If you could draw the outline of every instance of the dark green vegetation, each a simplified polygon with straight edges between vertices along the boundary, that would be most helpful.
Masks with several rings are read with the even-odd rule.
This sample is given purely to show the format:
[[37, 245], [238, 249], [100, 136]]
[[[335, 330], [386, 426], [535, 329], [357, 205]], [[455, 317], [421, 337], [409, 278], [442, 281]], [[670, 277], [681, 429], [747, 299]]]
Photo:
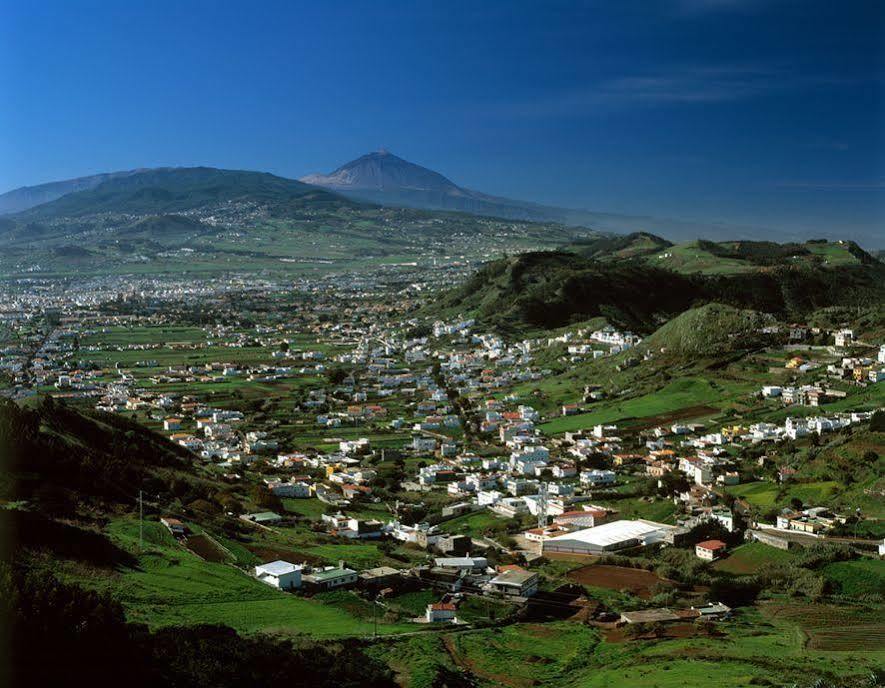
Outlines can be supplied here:
[[591, 260], [568, 252], [537, 252], [502, 259], [488, 264], [463, 285], [446, 295], [435, 308], [440, 311], [474, 314], [484, 322], [505, 331], [559, 327], [598, 316], [604, 317], [614, 324], [647, 334], [669, 318], [695, 306], [716, 302], [739, 308], [756, 310], [789, 319], [804, 317], [820, 309], [835, 306], [862, 306], [885, 299], [885, 265], [873, 260], [829, 267], [822, 265], [784, 265], [772, 268], [754, 267], [750, 270], [731, 274], [688, 274], [634, 259], [616, 260]]
[[[260, 636], [241, 636], [229, 626], [233, 617], [229, 608], [211, 626], [187, 616], [176, 618], [185, 628], [153, 623], [154, 630], [133, 621], [132, 609], [121, 605], [119, 579], [129, 581], [124, 587], [151, 605], [170, 601], [173, 590], [191, 604], [226, 578], [229, 588], [219, 587], [230, 601], [234, 593], [272, 606], [285, 596], [253, 581], [224, 564], [208, 564], [180, 547], [156, 521], [144, 524], [146, 549], [138, 548], [138, 526], [127, 528], [116, 514], [130, 510], [135, 490], [141, 486], [151, 499], [171, 505], [186, 501], [203, 522], [212, 523], [211, 503], [200, 497], [209, 497], [218, 486], [192, 469], [179, 447], [132, 422], [115, 416], [84, 414], [48, 400], [33, 409], [22, 409], [5, 401], [0, 411], [0, 494], [9, 507], [0, 511], [0, 616], [2, 620], [0, 680], [4, 685], [59, 685], [73, 675], [94, 686], [119, 685], [122, 676], [131, 685], [255, 686], [279, 683], [318, 686], [393, 685], [387, 670], [347, 641], [319, 644], [304, 640], [296, 643]], [[313, 617], [348, 630], [352, 620], [343, 612], [291, 597], [292, 609], [278, 608], [295, 620], [318, 610]], [[262, 612], [255, 608], [243, 611], [252, 620]]]
[[767, 338], [760, 332], [763, 328], [776, 322], [772, 316], [750, 310], [742, 310], [717, 303], [711, 303], [700, 307], [690, 309], [671, 319], [642, 342], [644, 349], [661, 350], [682, 355], [719, 355], [743, 349], [751, 349], [765, 342]]
[[643, 232], [637, 232], [625, 235], [594, 237], [580, 240], [568, 246], [568, 250], [588, 258], [607, 260], [621, 260], [654, 254], [674, 245], [671, 242], [659, 236]]
[[303, 640], [295, 643], [263, 636], [244, 637], [222, 625], [178, 627], [151, 632], [144, 626], [127, 622], [123, 608], [108, 596], [63, 583], [44, 574], [30, 573], [0, 561], [0, 644], [3, 660], [0, 664], [0, 681], [5, 685], [63, 686], [74, 676], [80, 685], [105, 686], [156, 686], [247, 687], [259, 685], [296, 685], [344, 688], [360, 686], [395, 686], [389, 670], [352, 643], [317, 643]]

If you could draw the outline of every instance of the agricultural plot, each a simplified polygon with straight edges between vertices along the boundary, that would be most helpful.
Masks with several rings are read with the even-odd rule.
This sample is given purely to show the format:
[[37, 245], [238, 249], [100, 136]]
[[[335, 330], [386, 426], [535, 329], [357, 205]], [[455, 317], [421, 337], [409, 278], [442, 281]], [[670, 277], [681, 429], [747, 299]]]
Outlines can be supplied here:
[[674, 587], [674, 582], [661, 578], [653, 572], [642, 569], [600, 564], [593, 564], [572, 571], [567, 575], [569, 579], [577, 583], [588, 586], [628, 592], [639, 597], [647, 599], [660, 589]]
[[856, 598], [863, 598], [869, 596], [882, 596], [885, 591], [885, 561], [877, 559], [858, 559], [853, 561], [837, 562], [827, 565], [823, 570], [824, 575], [835, 587], [838, 593]]
[[826, 503], [838, 492], [839, 484], [834, 481], [814, 481], [802, 483], [797, 482], [782, 485], [771, 482], [760, 481], [730, 487], [726, 490], [737, 498], [742, 499], [760, 511], [766, 511], [781, 506], [787, 506], [791, 499], [800, 499], [804, 504], [815, 505]]
[[[136, 568], [125, 569], [112, 579], [80, 574], [75, 570], [65, 573], [67, 577], [85, 586], [109, 591], [123, 605], [132, 621], [145, 623], [153, 628], [183, 624], [225, 624], [244, 632], [262, 631], [325, 637], [355, 636], [372, 634], [373, 621], [355, 616], [345, 607], [278, 591], [258, 581], [235, 567], [202, 559], [179, 545], [159, 523], [145, 522], [145, 551], [138, 553], [138, 523], [131, 520], [116, 520], [109, 525], [108, 532], [113, 541], [138, 557]], [[381, 634], [405, 632], [415, 628], [406, 624], [382, 622], [378, 627]]]
[[781, 550], [759, 542], [754, 542], [741, 545], [730, 552], [728, 556], [715, 562], [712, 567], [718, 571], [739, 575], [755, 573], [763, 564], [772, 563], [788, 563], [795, 558], [794, 552], [787, 550]]
[[762, 608], [765, 615], [778, 620], [786, 620], [799, 626], [808, 639], [808, 648], [824, 651], [855, 651], [885, 653], [885, 626], [881, 606], [846, 605], [775, 602], [764, 604]]
[[723, 394], [706, 380], [693, 378], [686, 378], [671, 383], [659, 391], [610, 405], [606, 405], [593, 412], [558, 418], [541, 425], [540, 429], [548, 435], [589, 428], [599, 424], [622, 422], [628, 419], [641, 420], [647, 418], [658, 417], [652, 423], [665, 423], [669, 418], [668, 414], [672, 414], [684, 409], [692, 409], [689, 415], [696, 418], [712, 415], [719, 410], [711, 404], [723, 401]]

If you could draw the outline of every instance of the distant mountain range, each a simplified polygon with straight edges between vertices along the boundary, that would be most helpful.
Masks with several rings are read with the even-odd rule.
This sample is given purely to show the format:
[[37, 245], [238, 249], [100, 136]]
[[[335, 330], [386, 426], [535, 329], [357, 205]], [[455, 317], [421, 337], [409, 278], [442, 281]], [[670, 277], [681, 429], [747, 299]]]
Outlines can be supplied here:
[[126, 171], [99, 174], [32, 186], [26, 186], [4, 193], [0, 195], [0, 215], [17, 213], [45, 203], [53, 201], [68, 194], [91, 189], [109, 180], [130, 176], [145, 171], [137, 169]]
[[302, 182], [325, 188], [359, 200], [368, 200], [382, 205], [465, 212], [487, 216], [528, 221], [554, 222], [620, 234], [640, 231], [658, 234], [676, 242], [703, 238], [714, 240], [741, 239], [755, 239], [800, 240], [809, 238], [765, 228], [715, 223], [702, 223], [654, 217], [624, 215], [558, 207], [494, 196], [460, 186], [441, 174], [401, 158], [385, 150], [361, 156], [328, 174], [312, 174], [300, 178]]
[[93, 183], [95, 177], [89, 178], [91, 186], [87, 186], [83, 179], [61, 183], [78, 184], [84, 187], [22, 211], [18, 216], [29, 219], [60, 217], [73, 218], [105, 212], [143, 214], [165, 214], [189, 211], [224, 202], [245, 201], [275, 206], [308, 205], [316, 206], [326, 204], [353, 206], [357, 203], [328, 191], [293, 180], [266, 173], [198, 167], [190, 168], [156, 168], [104, 175], [105, 179]]
[[[32, 217], [69, 216], [105, 211], [122, 212], [180, 212], [201, 203], [222, 200], [245, 200], [308, 203], [328, 203], [367, 202], [387, 207], [401, 207], [433, 211], [450, 211], [513, 220], [559, 224], [618, 234], [641, 232], [662, 236], [675, 243], [702, 238], [715, 241], [746, 239], [786, 241], [803, 241], [812, 237], [764, 228], [729, 224], [693, 222], [654, 217], [623, 215], [557, 207], [490, 195], [460, 186], [441, 174], [382, 150], [364, 155], [327, 174], [310, 174], [298, 181], [260, 172], [217, 170], [205, 167], [139, 169], [101, 174], [17, 189], [0, 195], [0, 215], [25, 214]], [[854, 237], [867, 244], [877, 244], [876, 237]], [[835, 230], [830, 238], [841, 238]]]

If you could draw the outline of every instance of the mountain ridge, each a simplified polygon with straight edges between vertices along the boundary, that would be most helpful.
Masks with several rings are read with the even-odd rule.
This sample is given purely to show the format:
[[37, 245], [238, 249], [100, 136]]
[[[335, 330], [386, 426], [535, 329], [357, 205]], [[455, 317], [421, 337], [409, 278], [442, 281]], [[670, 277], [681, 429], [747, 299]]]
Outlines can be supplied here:
[[639, 232], [660, 235], [671, 241], [678, 242], [702, 238], [713, 240], [766, 240], [775, 236], [781, 241], [796, 241], [808, 239], [795, 232], [780, 231], [769, 228], [716, 222], [702, 222], [637, 215], [628, 215], [575, 208], [566, 208], [487, 194], [461, 186], [442, 174], [408, 161], [384, 149], [358, 157], [328, 174], [315, 173], [301, 177], [300, 181], [332, 190], [355, 199], [390, 206], [402, 206], [421, 209], [466, 212], [478, 215], [534, 222], [555, 222], [574, 227], [585, 227], [601, 232], [624, 234]]

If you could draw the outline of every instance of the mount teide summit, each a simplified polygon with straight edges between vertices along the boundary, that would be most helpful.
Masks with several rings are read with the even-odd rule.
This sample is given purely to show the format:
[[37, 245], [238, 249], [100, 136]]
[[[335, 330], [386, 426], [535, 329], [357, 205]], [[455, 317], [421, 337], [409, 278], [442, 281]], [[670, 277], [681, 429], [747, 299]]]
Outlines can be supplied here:
[[602, 231], [621, 233], [644, 231], [664, 236], [674, 241], [692, 240], [701, 237], [713, 239], [735, 239], [772, 238], [772, 230], [723, 224], [690, 222], [641, 216], [622, 215], [556, 207], [489, 195], [460, 186], [439, 173], [401, 158], [385, 150], [361, 156], [328, 174], [311, 174], [299, 179], [305, 183], [322, 187], [359, 200], [366, 200], [383, 205], [408, 207], [432, 210], [449, 210], [510, 219], [547, 222], [551, 221], [573, 226], [583, 226]]

